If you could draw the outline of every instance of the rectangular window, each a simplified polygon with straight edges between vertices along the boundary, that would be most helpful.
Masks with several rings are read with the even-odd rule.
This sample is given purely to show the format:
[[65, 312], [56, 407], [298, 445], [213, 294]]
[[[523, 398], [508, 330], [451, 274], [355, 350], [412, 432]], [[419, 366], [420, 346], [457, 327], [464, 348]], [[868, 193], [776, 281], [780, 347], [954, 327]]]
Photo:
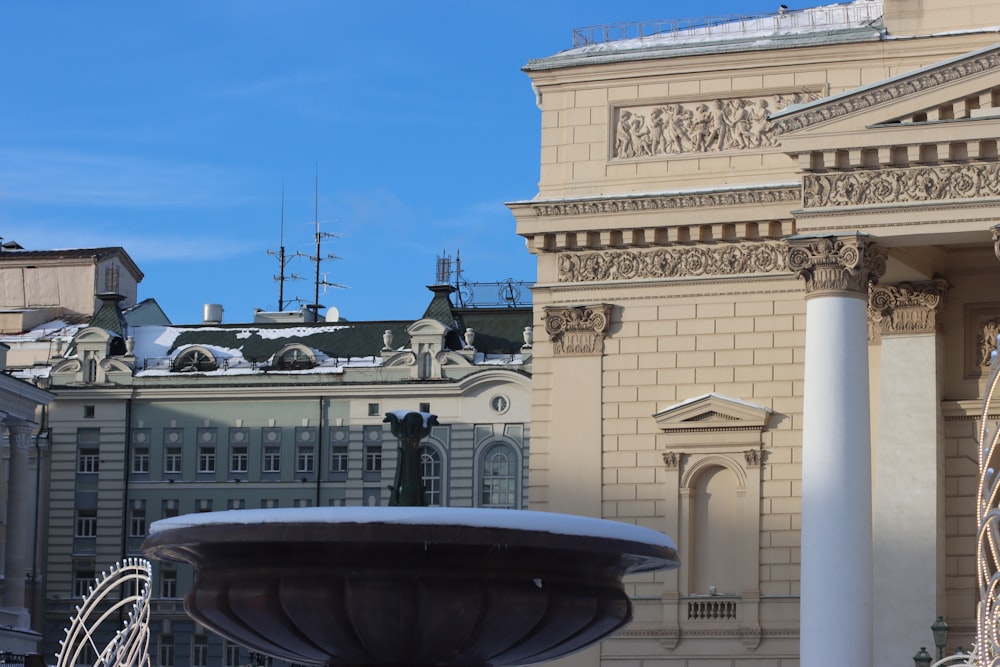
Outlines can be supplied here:
[[95, 418], [95, 405], [83, 405], [83, 414], [84, 418]]
[[244, 445], [234, 445], [231, 447], [230, 468], [230, 472], [241, 473], [246, 473], [248, 470], [248, 448]]
[[133, 450], [131, 472], [137, 474], [145, 474], [149, 473], [150, 457], [149, 447], [138, 447]]
[[315, 461], [315, 451], [313, 445], [299, 445], [296, 449], [296, 471], [299, 473], [310, 473], [314, 471]]
[[166, 598], [177, 598], [177, 571], [170, 569], [161, 569], [160, 574], [160, 587], [161, 597]]
[[81, 474], [95, 474], [99, 472], [99, 448], [86, 447], [79, 449], [77, 472]]
[[367, 445], [365, 448], [365, 472], [380, 472], [382, 469], [382, 449], [381, 445]]
[[195, 635], [193, 639], [192, 658], [192, 667], [207, 667], [208, 661], [208, 639], [206, 635]]
[[212, 511], [213, 503], [211, 499], [197, 499], [195, 502], [196, 512], [203, 513]]
[[162, 501], [161, 518], [169, 518], [178, 516], [179, 512], [179, 504], [177, 500], [170, 499]]
[[73, 593], [75, 597], [84, 597], [95, 582], [95, 570], [91, 567], [79, 567], [74, 570], [73, 577]]
[[279, 505], [277, 499], [261, 499], [261, 508], [277, 508]]
[[174, 639], [172, 634], [161, 634], [159, 641], [159, 667], [173, 667], [174, 663]]
[[145, 500], [134, 500], [130, 510], [129, 523], [129, 537], [145, 537], [146, 533], [146, 504]]
[[379, 416], [380, 411], [378, 403], [368, 403], [368, 416]]
[[419, 411], [425, 413], [429, 413], [430, 411], [430, 403], [428, 402], [423, 402], [419, 403]]
[[214, 473], [216, 461], [215, 446], [200, 446], [198, 450], [198, 473]]
[[266, 445], [263, 449], [263, 472], [268, 473], [276, 473], [280, 472], [280, 446], [276, 445]]
[[165, 451], [164, 468], [164, 474], [180, 474], [182, 471], [182, 449], [179, 447], [167, 447]]
[[228, 504], [228, 509], [233, 510], [241, 509], [245, 509], [246, 504], [245, 499], [229, 499]]
[[76, 517], [75, 536], [82, 538], [91, 538], [96, 537], [96, 533], [97, 517], [96, 510], [77, 510]]
[[344, 473], [348, 472], [349, 463], [348, 454], [348, 446], [344, 445], [335, 445], [331, 447], [330, 464], [330, 471], [337, 473]]
[[299, 507], [312, 507], [313, 503], [312, 499], [295, 499], [293, 502], [293, 506], [298, 508]]
[[239, 645], [226, 641], [224, 649], [224, 659], [225, 667], [240, 667], [242, 664], [240, 659], [241, 657], [241, 649]]

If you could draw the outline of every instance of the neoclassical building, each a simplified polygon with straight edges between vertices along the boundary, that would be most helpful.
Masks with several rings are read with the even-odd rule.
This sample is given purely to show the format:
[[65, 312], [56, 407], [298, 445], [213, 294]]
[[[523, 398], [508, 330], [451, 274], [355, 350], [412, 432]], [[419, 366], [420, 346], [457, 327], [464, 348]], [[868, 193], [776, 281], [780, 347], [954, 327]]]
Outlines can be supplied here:
[[539, 268], [534, 300], [534, 355], [530, 507], [573, 512], [647, 525], [676, 537], [683, 557], [680, 570], [632, 581], [637, 620], [620, 635], [568, 660], [575, 665], [827, 665], [908, 665], [919, 648], [933, 643], [928, 626], [942, 614], [953, 628], [949, 650], [972, 640], [975, 605], [976, 420], [1000, 321], [1000, 269], [992, 231], [1000, 222], [1000, 5], [984, 0], [857, 0], [847, 3], [719, 22], [682, 22], [653, 35], [641, 25], [577, 31], [575, 48], [525, 65], [542, 112], [541, 169], [537, 196], [508, 204]]

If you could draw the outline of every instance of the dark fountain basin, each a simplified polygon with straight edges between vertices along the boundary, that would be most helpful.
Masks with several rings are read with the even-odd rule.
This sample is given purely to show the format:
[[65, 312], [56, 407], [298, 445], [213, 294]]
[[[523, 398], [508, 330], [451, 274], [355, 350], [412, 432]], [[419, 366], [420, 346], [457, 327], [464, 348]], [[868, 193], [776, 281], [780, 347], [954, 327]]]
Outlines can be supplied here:
[[631, 619], [631, 604], [621, 584], [624, 574], [676, 568], [679, 563], [673, 541], [658, 532], [618, 522], [566, 515], [514, 510], [398, 507], [362, 508], [338, 507], [232, 511], [187, 515], [155, 522], [142, 550], [149, 558], [193, 564], [197, 577], [184, 602], [189, 615], [204, 626], [253, 650], [298, 663], [325, 665], [506, 665], [534, 663], [557, 658], [589, 646], [625, 626]]

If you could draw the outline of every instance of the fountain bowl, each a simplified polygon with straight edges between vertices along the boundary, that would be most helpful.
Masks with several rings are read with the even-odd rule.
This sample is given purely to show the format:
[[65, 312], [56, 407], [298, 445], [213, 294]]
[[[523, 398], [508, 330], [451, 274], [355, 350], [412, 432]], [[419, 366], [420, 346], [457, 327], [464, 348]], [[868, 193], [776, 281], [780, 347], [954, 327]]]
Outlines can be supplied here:
[[627, 625], [633, 612], [621, 578], [626, 574], [676, 568], [679, 563], [673, 541], [656, 531], [618, 522], [569, 515], [515, 510], [394, 507], [334, 507], [227, 511], [180, 516], [154, 522], [141, 550], [150, 558], [191, 564], [196, 570], [194, 583], [184, 602], [189, 615], [204, 626], [250, 649], [297, 663], [320, 665], [520, 665], [558, 658], [591, 645]]

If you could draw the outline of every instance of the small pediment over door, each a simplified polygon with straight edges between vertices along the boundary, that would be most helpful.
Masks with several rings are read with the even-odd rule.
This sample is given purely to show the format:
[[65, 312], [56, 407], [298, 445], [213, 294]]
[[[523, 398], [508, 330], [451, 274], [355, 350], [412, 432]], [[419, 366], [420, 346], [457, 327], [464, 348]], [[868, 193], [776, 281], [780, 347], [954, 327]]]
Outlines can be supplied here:
[[667, 447], [710, 447], [729, 451], [735, 447], [760, 446], [762, 434], [767, 427], [771, 412], [768, 408], [739, 399], [715, 393], [709, 393], [679, 403], [653, 415], [659, 428], [663, 431]]

